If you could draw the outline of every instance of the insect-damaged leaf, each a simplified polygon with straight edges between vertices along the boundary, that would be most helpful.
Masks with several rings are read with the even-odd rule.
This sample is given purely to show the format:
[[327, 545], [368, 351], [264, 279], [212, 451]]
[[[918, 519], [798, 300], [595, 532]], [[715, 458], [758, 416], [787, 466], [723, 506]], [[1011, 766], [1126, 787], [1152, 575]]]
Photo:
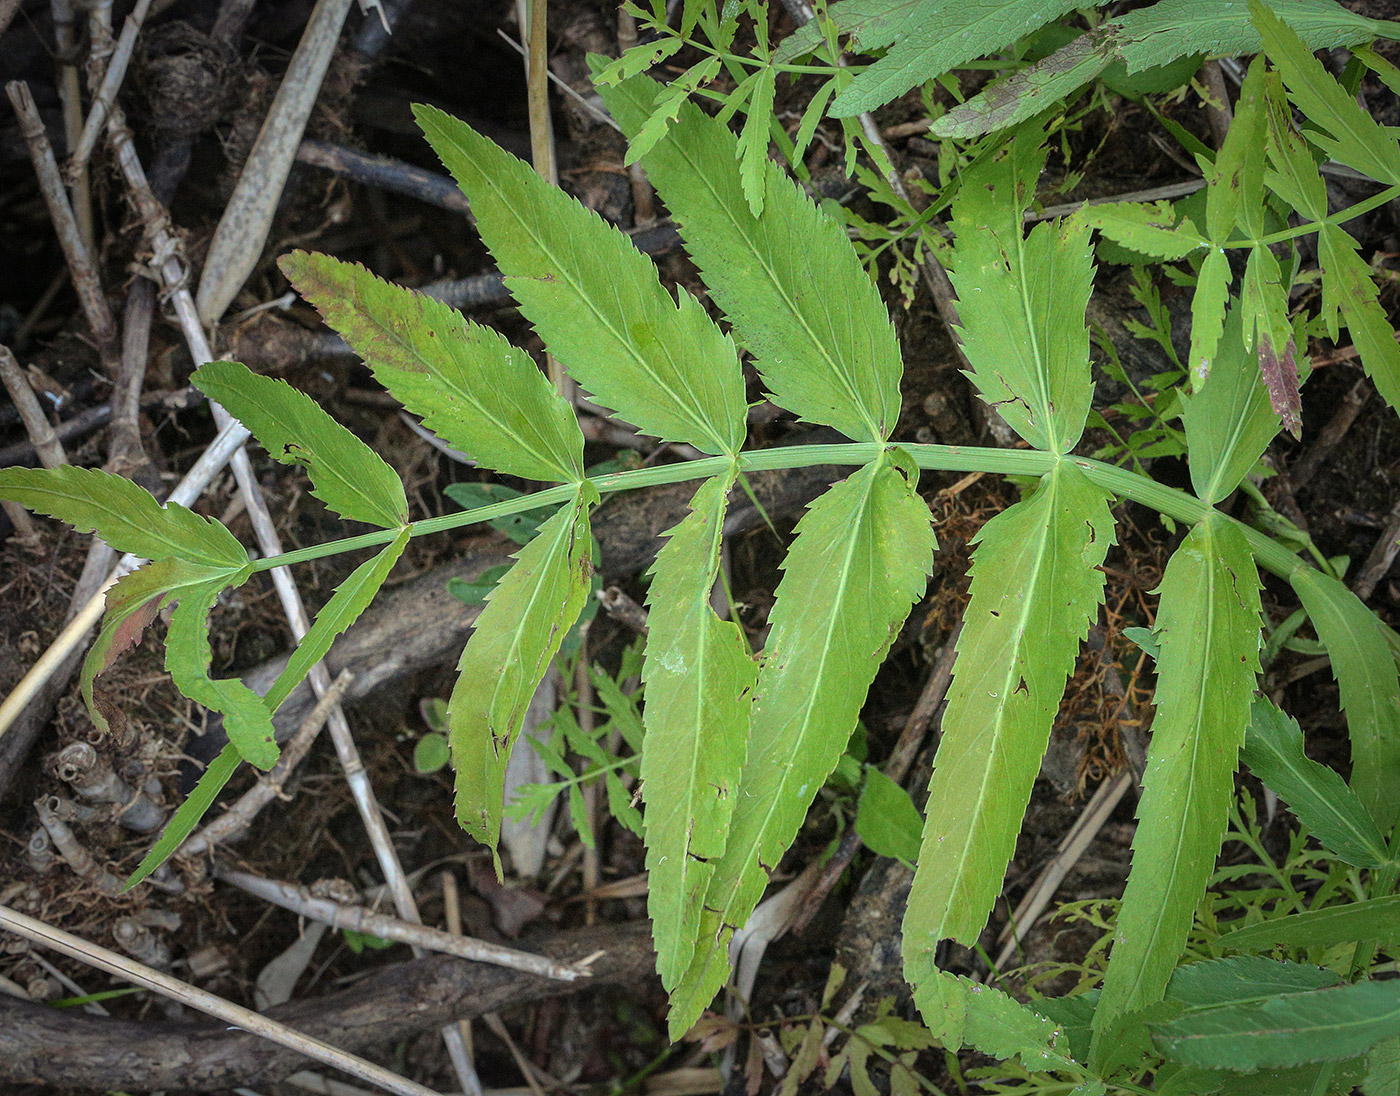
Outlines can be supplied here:
[[873, 677], [914, 600], [923, 592], [935, 544], [928, 507], [914, 491], [912, 470], [894, 451], [865, 466], [815, 501], [798, 525], [797, 534], [784, 563], [752, 709], [749, 750], [735, 798], [738, 804], [728, 841], [706, 894], [694, 961], [672, 996], [670, 1028], [675, 1038], [687, 1031], [725, 980], [728, 971], [727, 944], [735, 928], [747, 922], [777, 864], [796, 835], [812, 801], [846, 746]]
[[325, 412], [312, 398], [283, 381], [256, 374], [240, 363], [224, 361], [204, 364], [190, 379], [202, 391], [242, 422], [276, 461], [304, 466], [312, 482], [312, 493], [342, 517], [392, 529], [408, 522], [408, 507], [402, 483], [391, 467], [371, 448]]
[[567, 632], [579, 615], [588, 591], [591, 568], [591, 541], [587, 511], [598, 495], [586, 482], [572, 501], [541, 525], [539, 535], [516, 554], [516, 561], [487, 601], [460, 659], [458, 678], [448, 705], [449, 740], [456, 777], [456, 814], [464, 830], [492, 849], [500, 875], [497, 847], [503, 807], [505, 770], [530, 701]]
[[918, 989], [936, 977], [935, 949], [944, 937], [974, 944], [997, 898], [1074, 658], [1103, 597], [1104, 574], [1098, 569], [1115, 537], [1107, 496], [1068, 461], [1061, 461], [1031, 496], [991, 519], [977, 535], [971, 586], [928, 797], [922, 843], [903, 928], [906, 978]]
[[727, 492], [734, 479], [732, 474], [709, 479], [696, 493], [689, 512], [658, 555], [647, 600], [650, 608], [643, 678], [646, 688], [646, 746], [640, 763], [646, 818], [648, 904], [663, 985], [669, 990], [679, 982], [693, 957], [702, 904], [715, 864], [725, 849], [748, 737], [749, 695], [758, 670], [735, 623], [719, 619], [709, 603], [716, 577]]

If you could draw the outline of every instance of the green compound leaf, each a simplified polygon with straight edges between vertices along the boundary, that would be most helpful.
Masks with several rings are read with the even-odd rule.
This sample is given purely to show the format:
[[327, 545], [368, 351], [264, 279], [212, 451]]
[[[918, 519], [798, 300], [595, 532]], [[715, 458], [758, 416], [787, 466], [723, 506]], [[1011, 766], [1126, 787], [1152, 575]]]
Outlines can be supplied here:
[[1079, 647], [1103, 599], [1104, 576], [1099, 569], [1115, 536], [1107, 495], [1066, 460], [1043, 478], [1035, 493], [990, 520], [979, 533], [971, 573], [971, 600], [966, 610], [926, 808], [922, 844], [903, 927], [906, 977], [918, 990], [936, 976], [935, 949], [944, 937], [974, 945], [999, 894], [1059, 704]]
[[1341, 1061], [1364, 1053], [1373, 1046], [1400, 1033], [1400, 980], [1367, 982], [1278, 995], [1189, 1012], [1176, 1019], [1153, 1027], [1154, 1042], [1167, 1058], [1187, 1065], [1242, 1072], [1267, 1068], [1285, 1068], [1323, 1061]]
[[124, 884], [122, 890], [129, 891], [169, 859], [194, 830], [243, 760], [235, 746], [230, 742], [210, 763], [186, 799], [180, 805], [165, 826], [160, 837]]
[[1256, 361], [1243, 345], [1242, 309], [1237, 305], [1229, 310], [1210, 376], [1198, 394], [1180, 396], [1184, 405], [1182, 420], [1186, 435], [1193, 490], [1202, 501], [1213, 505], [1231, 494], [1257, 462], [1279, 429], [1279, 417], [1272, 409]]
[[[1080, 5], [1074, 0], [1043, 0], [1029, 4], [1022, 0], [993, 0], [987, 3], [947, 3], [940, 0], [921, 0], [899, 22], [885, 28], [877, 41], [869, 41], [870, 34], [862, 36], [861, 47], [867, 49], [893, 44], [883, 58], [864, 70], [832, 103], [833, 117], [849, 117], [888, 103], [911, 88], [974, 59], [996, 51]], [[843, 16], [848, 4], [837, 4], [829, 12], [843, 29], [848, 28]], [[909, 8], [908, 2], [883, 5], [887, 8]]]
[[[1290, 98], [1307, 117], [1306, 137], [1334, 159], [1385, 183], [1400, 183], [1400, 148], [1394, 134], [1371, 117], [1311, 53], [1312, 48], [1283, 20], [1288, 18], [1284, 6], [1274, 3], [1275, 12], [1254, 0], [1250, 0], [1249, 13], [1263, 43], [1264, 51], [1280, 73]], [[1336, 39], [1328, 45], [1355, 44], [1366, 39], [1359, 38], [1347, 43]], [[1390, 23], [1388, 36], [1395, 37], [1399, 28]]]
[[1085, 310], [1092, 287], [1093, 266], [1088, 227], [1078, 221], [1039, 224], [1026, 238], [1022, 232], [1022, 212], [1033, 198], [1035, 182], [1046, 153], [1025, 135], [1013, 141], [1007, 154], [967, 176], [955, 202], [952, 222], [956, 237], [951, 278], [958, 295], [962, 346], [982, 398], [997, 408], [1015, 430], [1035, 448], [1067, 453], [1080, 438], [1092, 395]]
[[164, 559], [148, 563], [121, 578], [106, 593], [103, 625], [84, 662], [80, 676], [81, 691], [93, 722], [102, 731], [109, 731], [109, 723], [94, 700], [94, 679], [109, 668], [121, 653], [139, 642], [145, 629], [154, 618], [164, 599], [178, 600], [183, 589], [214, 583], [225, 586], [242, 584], [249, 572], [247, 562], [238, 568], [201, 565], [175, 559]]
[[[886, 440], [899, 417], [902, 364], [899, 348], [887, 311], [838, 222], [826, 216], [771, 162], [765, 163], [763, 213], [755, 219], [744, 195], [733, 134], [691, 104], [684, 104], [669, 139], [643, 158], [647, 174], [675, 217], [713, 298], [731, 320], [735, 334], [756, 357], [755, 364], [775, 402], [810, 421], [829, 425], [856, 440]], [[658, 95], [658, 85], [646, 77], [599, 90], [610, 110], [628, 132], [634, 132]]]
[[240, 363], [226, 361], [203, 364], [191, 377], [192, 382], [211, 399], [220, 404], [244, 424], [277, 462], [304, 465], [312, 482], [312, 493], [342, 517], [392, 529], [408, 522], [408, 507], [403, 485], [394, 470], [366, 444], [330, 416], [310, 397], [281, 380], [257, 375]]
[[269, 712], [274, 713], [314, 666], [326, 655], [335, 639], [350, 627], [373, 599], [407, 545], [412, 531], [405, 527], [395, 539], [374, 556], [360, 565], [339, 585], [331, 598], [319, 611], [312, 626], [293, 652], [264, 699]]
[[735, 928], [746, 923], [778, 863], [796, 835], [810, 805], [847, 744], [873, 677], [908, 611], [924, 590], [935, 544], [928, 508], [915, 492], [913, 471], [894, 451], [861, 468], [815, 501], [798, 524], [796, 537], [786, 557], [752, 709], [749, 749], [735, 799], [744, 809], [736, 811], [725, 853], [716, 866], [704, 904], [694, 962], [671, 998], [670, 1030], [676, 1038], [688, 1030], [727, 978], [727, 944]]
[[1335, 332], [1337, 311], [1350, 332], [1364, 369], [1390, 407], [1400, 414], [1400, 347], [1394, 336], [1394, 330], [1378, 300], [1378, 291], [1369, 266], [1357, 253], [1358, 244], [1347, 232], [1331, 223], [1323, 223], [1318, 234], [1319, 264], [1324, 272], [1322, 314]]
[[649, 904], [662, 984], [669, 990], [678, 985], [694, 954], [702, 903], [716, 863], [725, 850], [748, 738], [749, 698], [758, 670], [735, 623], [719, 619], [709, 602], [717, 574], [727, 493], [735, 478], [734, 472], [703, 483], [692, 500], [690, 513], [670, 534], [657, 559], [649, 594], [649, 632], [644, 666], [646, 744], [640, 767], [645, 808]]
[[1344, 941], [1374, 940], [1381, 947], [1391, 947], [1400, 942], [1400, 895], [1390, 895], [1334, 907], [1295, 913], [1222, 934], [1216, 943], [1224, 949], [1249, 952], [1266, 951], [1278, 947], [1300, 950], [1320, 946], [1330, 947]]
[[1380, 620], [1344, 584], [1311, 568], [1298, 568], [1289, 579], [1328, 654], [1347, 718], [1352, 758], [1351, 787], [1383, 833], [1389, 831], [1400, 817], [1400, 677]]
[[999, 1060], [1018, 1059], [1027, 1070], [1036, 1071], [1066, 1070], [1081, 1074], [1088, 1072], [1069, 1057], [1068, 1041], [1062, 1028], [994, 987], [941, 971], [936, 971], [915, 993], [921, 1012], [936, 1038], [949, 1050], [968, 1045]]
[[1379, 868], [1390, 862], [1383, 837], [1359, 798], [1337, 772], [1305, 756], [1303, 738], [1297, 723], [1262, 696], [1255, 699], [1242, 759], [1289, 807], [1305, 828], [1336, 857], [1353, 866]]
[[1148, 256], [1169, 261], [1178, 260], [1210, 246], [1208, 241], [1202, 236], [1188, 216], [1179, 218], [1177, 210], [1167, 200], [1148, 203], [1116, 202], [1086, 206], [1072, 216], [1071, 220], [1083, 223], [1123, 246]]
[[247, 553], [223, 525], [198, 515], [177, 504], [162, 506], [151, 494], [125, 478], [102, 471], [67, 465], [54, 469], [0, 468], [0, 497], [70, 524], [79, 531], [95, 533], [116, 551], [151, 560], [171, 558], [220, 569], [241, 568], [247, 561]]
[[1103, 1035], [1116, 1018], [1159, 1001], [1186, 939], [1196, 907], [1212, 873], [1225, 828], [1238, 752], [1244, 739], [1258, 664], [1260, 624], [1260, 585], [1252, 554], [1243, 533], [1228, 519], [1213, 511], [1190, 532], [1171, 558], [1160, 587], [1160, 606], [1155, 629], [1161, 648], [1152, 739], [1139, 809], [1132, 866], [1114, 936], [1114, 945], [1095, 1019], [1094, 1061], [1111, 1051]]
[[166, 668], [182, 695], [222, 715], [228, 739], [243, 759], [263, 770], [271, 769], [279, 756], [271, 716], [262, 698], [236, 678], [214, 679], [209, 674], [211, 656], [207, 617], [218, 596], [227, 585], [235, 585], [250, 573], [246, 570], [231, 584], [222, 579], [183, 590], [171, 616], [166, 642]]
[[598, 496], [586, 481], [573, 500], [541, 525], [539, 535], [516, 554], [517, 561], [491, 595], [459, 660], [459, 675], [448, 705], [449, 740], [456, 777], [456, 814], [464, 830], [491, 849], [500, 875], [497, 849], [503, 804], [505, 770], [530, 702], [562, 640], [579, 615], [588, 591], [593, 559], [587, 512]]
[[736, 453], [744, 442], [746, 406], [742, 375], [735, 347], [688, 292], [681, 292], [677, 302], [660, 283], [654, 264], [597, 215], [539, 177], [530, 167], [447, 114], [420, 106], [415, 113], [430, 143], [468, 196], [480, 230], [520, 307], [558, 359], [595, 397], [643, 431], [663, 439], [688, 442], [709, 453]]
[[572, 412], [526, 352], [513, 347], [495, 331], [472, 323], [443, 303], [379, 279], [360, 266], [322, 255], [299, 252], [283, 257], [279, 265], [289, 279], [362, 356], [382, 384], [444, 442], [493, 469], [532, 480], [571, 482], [583, 475], [583, 440]]

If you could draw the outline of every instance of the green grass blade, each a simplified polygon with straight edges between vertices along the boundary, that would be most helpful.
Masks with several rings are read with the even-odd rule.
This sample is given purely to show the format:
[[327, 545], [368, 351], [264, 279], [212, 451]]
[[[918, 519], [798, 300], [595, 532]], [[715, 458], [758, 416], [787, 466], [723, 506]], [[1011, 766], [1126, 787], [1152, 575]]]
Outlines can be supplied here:
[[[858, 74], [854, 82], [832, 103], [832, 117], [849, 117], [888, 103], [915, 86], [984, 55], [990, 54], [1081, 5], [1075, 0], [1052, 0], [1048, 3], [1027, 4], [1022, 0], [993, 0], [989, 3], [928, 3], [910, 12], [906, 19], [886, 32], [893, 45], [884, 57]], [[842, 7], [838, 5], [831, 12], [841, 26]]]
[[[599, 400], [645, 432], [667, 440], [685, 441], [709, 453], [737, 453], [745, 437], [745, 395], [737, 351], [695, 298], [683, 290], [676, 301], [660, 283], [654, 264], [603, 219], [539, 177], [530, 167], [452, 117], [428, 107], [416, 107], [416, 116], [427, 138], [468, 197], [481, 232], [521, 308], [559, 361]], [[731, 171], [731, 161], [712, 168]]]
[[222, 569], [238, 568], [247, 562], [247, 553], [223, 525], [198, 515], [177, 504], [162, 506], [151, 494], [125, 478], [102, 471], [67, 465], [54, 469], [0, 468], [0, 497], [70, 524], [79, 531], [95, 533], [116, 551], [152, 560], [171, 558]]
[[556, 393], [529, 355], [515, 348], [496, 332], [470, 322], [445, 304], [378, 278], [361, 267], [323, 255], [297, 252], [282, 258], [280, 266], [291, 282], [356, 349], [386, 388], [444, 442], [495, 470], [533, 480], [571, 482], [582, 476], [583, 442], [571, 409]]
[[1333, 315], [1339, 310], [1343, 321], [1349, 330], [1364, 369], [1391, 408], [1400, 414], [1400, 345], [1395, 340], [1393, 327], [1378, 300], [1378, 291], [1369, 266], [1357, 253], [1358, 244], [1349, 234], [1335, 224], [1323, 223], [1318, 235], [1319, 264], [1323, 272], [1323, 313]]
[[81, 691], [94, 724], [102, 731], [109, 730], [108, 721], [94, 697], [94, 679], [107, 670], [122, 652], [139, 642], [145, 629], [153, 619], [165, 599], [177, 600], [182, 589], [214, 583], [224, 586], [242, 583], [247, 575], [247, 563], [238, 568], [216, 568], [175, 559], [165, 559], [148, 563], [119, 579], [106, 595], [102, 628], [85, 658], [80, 677]]
[[1092, 395], [1087, 327], [1085, 317], [1094, 271], [1088, 227], [1081, 221], [1039, 224], [1026, 238], [1022, 231], [1022, 212], [1033, 198], [1036, 177], [1045, 153], [1033, 143], [1038, 134], [1031, 130], [1014, 138], [1007, 155], [968, 175], [953, 206], [953, 226], [956, 235], [951, 278], [958, 295], [962, 345], [981, 397], [997, 408], [1015, 430], [1035, 448], [1067, 453], [1080, 438]]
[[1113, 949], [1095, 1019], [1094, 1061], [1100, 1061], [1110, 1049], [1103, 1036], [1117, 1017], [1159, 1001], [1188, 934], [1195, 908], [1211, 876], [1225, 828], [1238, 753], [1244, 739], [1257, 670], [1260, 626], [1260, 584], [1248, 543], [1235, 524], [1214, 511], [1190, 532], [1171, 558], [1160, 587], [1160, 605], [1155, 631], [1161, 648], [1153, 732], [1135, 836], [1133, 862], [1115, 932]]
[[814, 502], [801, 521], [784, 565], [752, 708], [749, 749], [735, 799], [744, 809], [736, 811], [727, 847], [715, 868], [705, 902], [695, 960], [672, 996], [671, 1031], [678, 1038], [708, 1005], [727, 975], [726, 947], [734, 927], [745, 924], [776, 867], [799, 830], [808, 808], [846, 746], [872, 679], [909, 609], [924, 590], [935, 544], [928, 508], [913, 489], [913, 477], [895, 451], [858, 470]]
[[236, 678], [214, 679], [209, 674], [211, 656], [207, 615], [227, 583], [219, 580], [183, 590], [171, 616], [166, 642], [166, 669], [183, 695], [224, 716], [224, 727], [230, 741], [244, 760], [263, 770], [271, 769], [279, 756], [271, 716], [262, 698]]
[[717, 573], [727, 493], [734, 480], [734, 474], [709, 479], [695, 494], [689, 515], [672, 531], [655, 564], [649, 595], [649, 630], [644, 667], [646, 743], [640, 766], [645, 807], [649, 908], [662, 983], [669, 990], [679, 982], [694, 954], [701, 908], [714, 867], [725, 848], [748, 737], [750, 695], [758, 670], [735, 623], [719, 619], [709, 603]]
[[339, 585], [331, 598], [319, 611], [312, 626], [295, 649], [264, 699], [268, 710], [274, 713], [317, 662], [323, 658], [336, 638], [350, 627], [373, 599], [402, 553], [410, 538], [410, 529], [404, 528], [396, 539], [358, 567]]
[[230, 742], [210, 763], [188, 796], [168, 821], [159, 838], [123, 886], [123, 891], [128, 891], [140, 883], [171, 856], [194, 830], [243, 760], [235, 746]]
[[505, 770], [529, 704], [564, 637], [580, 613], [588, 591], [592, 556], [587, 511], [598, 495], [585, 483], [573, 500], [541, 525], [539, 535], [516, 554], [516, 562], [490, 595], [459, 661], [459, 675], [448, 705], [449, 740], [456, 777], [456, 814], [463, 828], [496, 855], [503, 805]]
[[[1388, 131], [1359, 105], [1311, 53], [1314, 46], [1304, 41], [1292, 26], [1283, 5], [1274, 4], [1274, 12], [1256, 0], [1250, 0], [1249, 12], [1262, 41], [1263, 50], [1281, 75], [1291, 100], [1306, 116], [1309, 124], [1303, 133], [1330, 157], [1384, 183], [1400, 183], [1400, 149], [1393, 131]], [[1345, 41], [1334, 38], [1324, 42], [1329, 49], [1366, 40]], [[1391, 24], [1392, 36], [1396, 31], [1395, 24]]]
[[[755, 364], [775, 401], [809, 421], [829, 425], [856, 440], [885, 440], [893, 430], [900, 409], [901, 354], [887, 311], [849, 242], [842, 225], [823, 214], [771, 161], [762, 167], [765, 188], [762, 215], [754, 218], [745, 195], [736, 156], [737, 140], [727, 129], [687, 102], [668, 138], [642, 160], [649, 177], [675, 217], [713, 298], [731, 321], [736, 336], [755, 356]], [[660, 86], [645, 76], [600, 91], [612, 114], [632, 133], [649, 113]]]
[[1400, 895], [1390, 895], [1337, 906], [1291, 914], [1222, 934], [1216, 943], [1223, 949], [1247, 952], [1269, 951], [1277, 947], [1298, 950], [1321, 946], [1330, 947], [1343, 942], [1373, 940], [1380, 947], [1391, 947], [1400, 942]]
[[1107, 495], [1066, 461], [1043, 479], [1035, 494], [994, 517], [979, 531], [971, 572], [971, 599], [966, 611], [925, 813], [922, 843], [903, 927], [906, 978], [916, 987], [916, 998], [936, 975], [935, 950], [943, 938], [974, 945], [1001, 888], [1074, 658], [1103, 597], [1104, 575], [1099, 569], [1115, 536]]
[[1290, 576], [1291, 583], [1327, 651], [1346, 714], [1352, 754], [1351, 787], [1384, 834], [1390, 831], [1400, 816], [1400, 677], [1381, 622], [1344, 584], [1313, 569], [1301, 567]]
[[1339, 1061], [1363, 1054], [1377, 1043], [1400, 1034], [1400, 981], [1372, 981], [1274, 996], [1264, 1000], [1226, 1005], [1190, 1013], [1152, 1028], [1154, 1043], [1169, 1060], [1193, 1066], [1243, 1072], [1259, 1069], [1292, 1067], [1314, 1062]]
[[1305, 829], [1342, 861], [1360, 867], [1379, 868], [1390, 862], [1384, 839], [1364, 805], [1337, 772], [1305, 756], [1302, 732], [1295, 721], [1272, 704], [1266, 697], [1255, 698], [1242, 759], [1259, 778], [1268, 785], [1289, 807]]
[[377, 453], [323, 410], [312, 398], [283, 381], [256, 374], [240, 363], [225, 361], [206, 363], [190, 377], [193, 384], [241, 421], [276, 461], [304, 466], [312, 482], [311, 492], [341, 517], [390, 529], [408, 523], [408, 504], [400, 478]]
[[1182, 420], [1187, 440], [1189, 465], [1193, 488], [1200, 500], [1213, 505], [1228, 496], [1257, 462], [1279, 429], [1279, 417], [1272, 409], [1255, 357], [1246, 350], [1243, 340], [1242, 308], [1237, 304], [1229, 310], [1208, 380], [1196, 395], [1182, 394]]

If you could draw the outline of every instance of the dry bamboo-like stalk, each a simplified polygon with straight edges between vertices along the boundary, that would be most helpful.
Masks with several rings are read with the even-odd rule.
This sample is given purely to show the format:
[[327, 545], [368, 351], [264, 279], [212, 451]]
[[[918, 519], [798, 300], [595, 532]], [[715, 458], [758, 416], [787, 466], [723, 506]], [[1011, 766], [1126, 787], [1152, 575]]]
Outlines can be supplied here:
[[258, 262], [308, 118], [313, 108], [352, 0], [318, 0], [211, 242], [197, 292], [197, 311], [202, 322], [211, 326], [218, 321]]
[[276, 1022], [248, 1009], [61, 930], [52, 927], [4, 906], [0, 906], [0, 927], [27, 939], [165, 996], [242, 1029], [279, 1044], [401, 1096], [442, 1096], [434, 1091], [366, 1060]]
[[280, 795], [285, 782], [306, 754], [328, 719], [332, 708], [339, 704], [354, 675], [348, 671], [342, 671], [283, 748], [276, 765], [223, 814], [194, 833], [180, 846], [175, 855], [181, 857], [197, 856], [220, 844], [227, 842], [244, 832], [262, 808]]
[[45, 468], [56, 468], [69, 463], [63, 447], [14, 355], [6, 345], [0, 343], [0, 379], [9, 394], [37, 456]]
[[244, 872], [220, 868], [215, 873], [217, 878], [247, 893], [305, 917], [343, 929], [348, 929], [475, 961], [487, 963], [568, 982], [590, 975], [586, 967], [561, 963], [546, 957], [408, 922], [358, 906], [347, 906], [329, 899], [313, 897], [307, 889], [295, 884], [267, 879]]
[[102, 292], [99, 278], [73, 212], [54, 153], [28, 86], [22, 81], [11, 81], [5, 87], [27, 144], [37, 179], [73, 280], [80, 304], [106, 366], [114, 372], [119, 353], [115, 320]]

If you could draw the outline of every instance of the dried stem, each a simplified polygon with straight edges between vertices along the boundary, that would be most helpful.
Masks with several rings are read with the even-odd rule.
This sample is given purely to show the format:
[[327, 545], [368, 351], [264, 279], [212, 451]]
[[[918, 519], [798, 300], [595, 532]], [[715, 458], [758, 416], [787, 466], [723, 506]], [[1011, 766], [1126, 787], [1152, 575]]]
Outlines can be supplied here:
[[291, 1049], [401, 1096], [441, 1096], [432, 1090], [320, 1040], [303, 1034], [252, 1011], [64, 931], [50, 926], [7, 907], [0, 905], [0, 927], [94, 967], [124, 979], [273, 1042]]
[[[81, 82], [76, 62], [77, 48], [73, 13], [70, 0], [50, 0], [59, 68], [57, 84], [61, 102], [66, 150], [75, 147], [82, 129], [83, 117], [81, 98]], [[87, 169], [83, 169], [70, 177], [69, 188], [74, 214], [79, 226], [79, 233], [89, 253], [94, 253], [96, 248]]]
[[5, 86], [27, 144], [37, 179], [73, 280], [80, 304], [109, 374], [114, 373], [119, 354], [115, 321], [102, 291], [98, 274], [76, 220], [51, 146], [41, 118], [27, 85], [22, 81], [12, 81]]
[[590, 973], [586, 968], [557, 962], [546, 957], [467, 937], [454, 935], [416, 923], [411, 923], [357, 906], [346, 906], [331, 900], [312, 896], [307, 889], [296, 884], [265, 879], [248, 873], [229, 869], [217, 869], [217, 878], [247, 893], [305, 917], [343, 929], [361, 932], [474, 961], [483, 962], [563, 981], [573, 981]]
[[107, 64], [102, 80], [94, 95], [83, 129], [72, 149], [66, 169], [71, 180], [84, 170], [104, 128], [108, 115], [123, 81], [141, 28], [151, 5], [151, 0], [137, 0], [136, 6], [126, 20], [119, 38]]
[[9, 394], [34, 449], [44, 467], [52, 469], [69, 463], [64, 449], [16, 359], [8, 347], [0, 343], [0, 378]]

